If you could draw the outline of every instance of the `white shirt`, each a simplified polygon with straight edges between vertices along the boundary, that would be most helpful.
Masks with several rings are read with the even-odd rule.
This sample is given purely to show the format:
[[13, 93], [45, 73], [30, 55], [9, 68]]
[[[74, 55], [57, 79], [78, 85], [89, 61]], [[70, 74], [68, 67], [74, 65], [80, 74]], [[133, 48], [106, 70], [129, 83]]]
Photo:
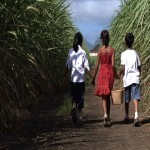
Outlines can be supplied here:
[[68, 69], [71, 69], [71, 81], [74, 82], [84, 82], [85, 78], [85, 69], [90, 70], [89, 65], [88, 59], [87, 58], [86, 53], [79, 45], [78, 48], [79, 48], [77, 52], [75, 52], [73, 48], [70, 49], [68, 55], [67, 66], [68, 64]]
[[138, 69], [139, 66], [141, 66], [141, 62], [138, 55], [135, 50], [129, 49], [125, 50], [127, 51], [122, 52], [121, 57], [121, 65], [125, 65], [125, 73], [123, 78], [124, 86], [125, 87], [126, 87], [134, 83], [135, 83], [139, 84], [140, 82], [140, 73]]

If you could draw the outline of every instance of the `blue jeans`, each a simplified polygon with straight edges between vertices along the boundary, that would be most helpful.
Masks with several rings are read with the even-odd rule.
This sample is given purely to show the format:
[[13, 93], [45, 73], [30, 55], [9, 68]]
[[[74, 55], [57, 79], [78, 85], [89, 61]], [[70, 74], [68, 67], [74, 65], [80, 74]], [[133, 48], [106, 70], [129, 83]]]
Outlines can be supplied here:
[[140, 85], [135, 83], [133, 84], [132, 84], [127, 87], [125, 87], [125, 102], [128, 103], [131, 101], [129, 100], [140, 100]]

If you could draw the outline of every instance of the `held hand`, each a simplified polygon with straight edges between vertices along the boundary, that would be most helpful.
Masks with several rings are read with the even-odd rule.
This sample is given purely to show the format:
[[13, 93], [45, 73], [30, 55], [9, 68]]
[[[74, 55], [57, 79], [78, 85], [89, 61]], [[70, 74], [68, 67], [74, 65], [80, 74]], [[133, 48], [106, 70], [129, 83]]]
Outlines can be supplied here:
[[92, 79], [90, 82], [94, 87], [95, 85], [95, 80]]
[[120, 76], [115, 67], [114, 73], [115, 79], [120, 79]]
[[121, 73], [119, 76], [120, 80], [124, 79], [123, 78], [123, 75]]
[[115, 79], [120, 79], [120, 76], [117, 74], [115, 74]]

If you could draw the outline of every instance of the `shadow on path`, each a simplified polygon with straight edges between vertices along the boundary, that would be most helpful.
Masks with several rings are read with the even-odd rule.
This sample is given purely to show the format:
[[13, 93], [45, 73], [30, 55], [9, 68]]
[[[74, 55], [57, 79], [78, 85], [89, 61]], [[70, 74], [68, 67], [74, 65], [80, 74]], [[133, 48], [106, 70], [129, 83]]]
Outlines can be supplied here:
[[[58, 103], [51, 103], [47, 101], [38, 109], [34, 112], [32, 112], [30, 117], [20, 123], [15, 130], [5, 136], [0, 136], [0, 149], [3, 150], [64, 150], [100, 150], [100, 149], [107, 150], [112, 150], [121, 149], [128, 150], [141, 149], [146, 150], [150, 149], [149, 140], [150, 122], [150, 118], [145, 119], [141, 120], [142, 126], [139, 128], [134, 128], [132, 124], [134, 123], [132, 118], [130, 124], [126, 125], [124, 124], [122, 119], [124, 114], [124, 107], [123, 105], [111, 107], [112, 125], [110, 128], [104, 128], [102, 123], [103, 121], [103, 115], [101, 106], [101, 100], [98, 98], [93, 96], [93, 87], [89, 86], [86, 91], [87, 91], [85, 99], [86, 99], [86, 105], [84, 111], [84, 123], [82, 126], [78, 126], [72, 123], [70, 116], [61, 116], [57, 113]], [[62, 96], [59, 100], [62, 101]]]

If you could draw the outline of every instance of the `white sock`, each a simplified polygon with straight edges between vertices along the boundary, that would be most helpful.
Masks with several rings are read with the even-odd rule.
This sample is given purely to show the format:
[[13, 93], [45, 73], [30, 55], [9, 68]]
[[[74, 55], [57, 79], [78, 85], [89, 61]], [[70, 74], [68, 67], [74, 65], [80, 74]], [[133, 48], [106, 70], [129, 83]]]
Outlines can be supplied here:
[[138, 112], [135, 112], [135, 119], [139, 118], [138, 117]]
[[105, 118], [109, 117], [108, 116], [105, 112], [104, 117]]
[[76, 108], [76, 103], [73, 103], [72, 106], [72, 108]]

